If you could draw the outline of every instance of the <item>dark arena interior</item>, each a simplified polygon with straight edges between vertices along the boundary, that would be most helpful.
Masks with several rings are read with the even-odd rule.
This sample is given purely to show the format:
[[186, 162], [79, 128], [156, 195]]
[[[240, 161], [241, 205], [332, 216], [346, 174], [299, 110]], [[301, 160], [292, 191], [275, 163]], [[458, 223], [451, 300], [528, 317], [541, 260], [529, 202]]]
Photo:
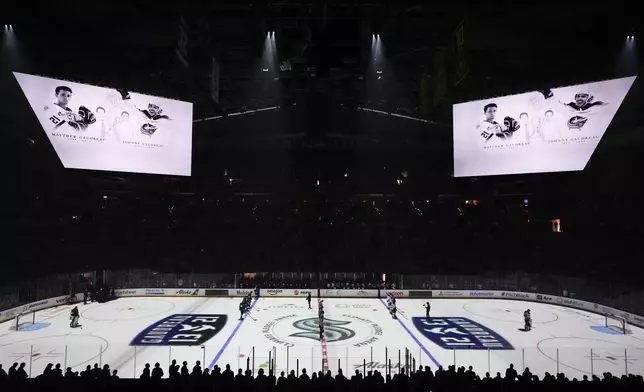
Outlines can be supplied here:
[[0, 15], [1, 154], [5, 185], [2, 192], [2, 273], [0, 277], [0, 390], [59, 390], [312, 391], [605, 391], [644, 390], [644, 296], [642, 227], [644, 124], [640, 17], [627, 3], [391, 2], [300, 3], [280, 2], [83, 2], [72, 0], [64, 3], [27, 1], [3, 6]]

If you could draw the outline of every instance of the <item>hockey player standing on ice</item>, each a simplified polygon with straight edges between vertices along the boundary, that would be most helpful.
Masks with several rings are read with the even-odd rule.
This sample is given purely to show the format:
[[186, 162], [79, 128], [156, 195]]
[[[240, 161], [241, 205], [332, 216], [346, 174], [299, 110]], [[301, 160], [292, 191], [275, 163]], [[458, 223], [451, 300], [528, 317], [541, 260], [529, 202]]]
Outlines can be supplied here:
[[524, 330], [526, 331], [530, 331], [531, 329], [531, 316], [530, 311], [529, 309], [524, 312]]
[[395, 303], [392, 301], [389, 306], [390, 315], [391, 315], [393, 319], [397, 319], [396, 311], [397, 313], [397, 311]]
[[249, 301], [248, 297], [244, 297], [242, 301], [239, 306], [240, 314], [240, 319], [241, 321], [245, 313], [249, 310], [250, 306], [250, 299]]
[[309, 292], [307, 295], [306, 301], [307, 299], [308, 305], [308, 309], [312, 309], [311, 306], [311, 295]]
[[77, 306], [71, 310], [70, 319], [71, 321], [70, 326], [71, 328], [75, 328], [79, 326], [78, 322], [79, 320], [79, 311], [77, 307]]
[[428, 319], [430, 318], [430, 314], [431, 306], [429, 302], [427, 302], [427, 303], [423, 305], [426, 309], [426, 318]]
[[260, 294], [260, 290], [259, 287], [255, 287], [254, 292], [256, 298], [259, 298]]

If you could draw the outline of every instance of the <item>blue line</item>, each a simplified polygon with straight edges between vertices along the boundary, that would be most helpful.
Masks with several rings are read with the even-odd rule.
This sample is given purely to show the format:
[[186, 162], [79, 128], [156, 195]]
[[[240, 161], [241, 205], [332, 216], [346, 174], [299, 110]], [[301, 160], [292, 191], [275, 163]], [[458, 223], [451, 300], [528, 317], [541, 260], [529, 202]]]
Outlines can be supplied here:
[[[407, 327], [400, 319], [396, 319], [398, 322], [405, 330], [418, 345], [432, 361], [437, 367], [441, 366], [439, 362], [436, 359], [429, 351], [416, 337]], [[381, 299], [378, 300], [388, 309], [387, 304], [386, 306], [385, 302]]]
[[246, 319], [246, 317], [255, 305], [259, 299], [257, 296], [249, 309], [244, 315], [235, 328], [231, 334], [227, 339], [218, 352], [210, 364], [208, 369], [212, 369], [227, 347], [243, 323]]

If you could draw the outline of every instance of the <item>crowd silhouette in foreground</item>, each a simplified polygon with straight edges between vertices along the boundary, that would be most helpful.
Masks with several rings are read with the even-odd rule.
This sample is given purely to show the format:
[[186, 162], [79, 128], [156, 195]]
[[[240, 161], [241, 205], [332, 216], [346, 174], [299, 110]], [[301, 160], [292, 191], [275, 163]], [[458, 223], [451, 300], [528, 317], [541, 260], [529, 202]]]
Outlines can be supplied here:
[[527, 368], [520, 375], [511, 363], [503, 376], [500, 372], [493, 377], [488, 373], [482, 378], [475, 374], [472, 368], [449, 366], [447, 370], [440, 367], [434, 372], [428, 365], [406, 373], [404, 367], [399, 374], [386, 375], [376, 370], [363, 373], [358, 368], [352, 376], [345, 376], [340, 369], [337, 374], [319, 372], [310, 374], [304, 368], [297, 375], [295, 369], [286, 374], [282, 370], [278, 377], [270, 370], [259, 369], [256, 376], [249, 370], [238, 369], [236, 375], [228, 364], [223, 370], [216, 365], [211, 372], [208, 368], [203, 369], [199, 360], [191, 369], [185, 360], [180, 367], [174, 359], [166, 375], [158, 362], [152, 367], [147, 363], [139, 379], [120, 379], [117, 370], [111, 370], [109, 366], [89, 365], [80, 373], [69, 368], [64, 372], [59, 365], [48, 364], [42, 374], [34, 378], [29, 378], [24, 364], [14, 363], [7, 373], [0, 364], [0, 390], [10, 390], [14, 387], [21, 391], [30, 390], [40, 390], [51, 387], [62, 390], [106, 390], [133, 391], [160, 389], [175, 390], [179, 388], [200, 391], [210, 390], [227, 391], [257, 391], [261, 392], [280, 391], [313, 391], [317, 392], [344, 391], [496, 391], [593, 391], [644, 391], [644, 380], [641, 375], [615, 376], [605, 372], [602, 377], [597, 376], [569, 379], [562, 373], [554, 375], [546, 373], [542, 380]]

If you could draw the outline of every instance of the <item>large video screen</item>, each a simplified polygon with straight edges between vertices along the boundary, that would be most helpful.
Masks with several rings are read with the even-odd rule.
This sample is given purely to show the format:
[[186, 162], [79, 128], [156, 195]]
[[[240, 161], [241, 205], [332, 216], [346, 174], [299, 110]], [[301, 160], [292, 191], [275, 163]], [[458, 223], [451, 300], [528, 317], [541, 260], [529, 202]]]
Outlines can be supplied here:
[[636, 77], [623, 78], [551, 89], [458, 104], [453, 106], [454, 150], [454, 176], [459, 177], [583, 170], [636, 78]]
[[192, 103], [151, 96], [125, 91], [76, 83], [14, 72], [16, 79], [65, 168], [129, 172], [186, 176], [191, 175], [192, 131]]

